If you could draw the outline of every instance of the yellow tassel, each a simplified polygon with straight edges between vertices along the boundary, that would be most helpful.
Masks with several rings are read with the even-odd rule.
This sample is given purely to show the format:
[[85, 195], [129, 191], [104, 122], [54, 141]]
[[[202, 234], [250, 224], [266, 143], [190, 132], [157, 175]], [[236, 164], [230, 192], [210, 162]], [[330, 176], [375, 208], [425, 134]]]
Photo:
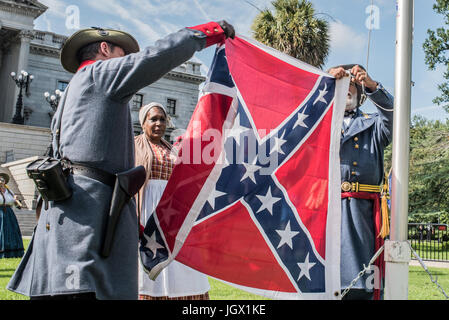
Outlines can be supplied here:
[[[386, 238], [385, 237], [389, 235], [390, 231], [389, 224], [389, 212], [387, 200], [389, 197], [389, 193], [388, 174], [385, 173], [385, 182], [383, 186], [382, 194], [381, 195], [381, 206], [382, 224], [380, 234], [377, 236], [381, 236], [384, 240]], [[391, 174], [391, 170], [390, 168], [390, 172]]]
[[385, 239], [385, 237], [389, 235], [390, 230], [389, 229], [389, 217], [387, 200], [387, 196], [385, 195], [383, 195], [381, 199], [381, 207], [382, 221], [382, 225], [381, 230], [379, 235], [384, 239]]

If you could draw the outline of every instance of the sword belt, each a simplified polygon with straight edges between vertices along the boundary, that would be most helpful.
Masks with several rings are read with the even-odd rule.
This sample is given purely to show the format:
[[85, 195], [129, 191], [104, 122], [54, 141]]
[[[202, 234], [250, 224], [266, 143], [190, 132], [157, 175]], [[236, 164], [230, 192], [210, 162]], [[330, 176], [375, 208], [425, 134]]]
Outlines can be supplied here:
[[114, 188], [116, 177], [116, 175], [110, 173], [100, 169], [91, 167], [77, 163], [66, 163], [70, 169], [72, 174], [82, 175], [93, 179], [103, 183], [104, 184], [108, 185], [112, 188]]
[[382, 190], [382, 186], [377, 185], [361, 184], [357, 182], [352, 182], [344, 181], [341, 185], [341, 191], [344, 192], [367, 192], [380, 193]]

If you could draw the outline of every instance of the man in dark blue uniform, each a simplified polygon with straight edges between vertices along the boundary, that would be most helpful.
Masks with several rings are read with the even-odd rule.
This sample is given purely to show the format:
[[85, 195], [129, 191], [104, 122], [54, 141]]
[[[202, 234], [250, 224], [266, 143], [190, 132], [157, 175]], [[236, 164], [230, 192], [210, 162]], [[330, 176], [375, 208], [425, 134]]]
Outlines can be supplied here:
[[[364, 68], [358, 65], [343, 65], [328, 70], [330, 74], [339, 79], [350, 74], [351, 78], [341, 136], [340, 160], [342, 197], [341, 204], [342, 215], [341, 234], [341, 284], [342, 290], [350, 287], [351, 283], [370, 261], [373, 256], [382, 245], [385, 232], [381, 232], [382, 227], [387, 228], [386, 223], [382, 224], [380, 197], [384, 175], [384, 150], [390, 143], [392, 139], [393, 113], [393, 98], [380, 83], [375, 81], [369, 76]], [[343, 299], [379, 299], [382, 285], [380, 280], [383, 276], [383, 255], [376, 260], [371, 273], [368, 272], [356, 282], [352, 289], [347, 292]], [[368, 97], [378, 109], [376, 113], [367, 114], [358, 109]]]

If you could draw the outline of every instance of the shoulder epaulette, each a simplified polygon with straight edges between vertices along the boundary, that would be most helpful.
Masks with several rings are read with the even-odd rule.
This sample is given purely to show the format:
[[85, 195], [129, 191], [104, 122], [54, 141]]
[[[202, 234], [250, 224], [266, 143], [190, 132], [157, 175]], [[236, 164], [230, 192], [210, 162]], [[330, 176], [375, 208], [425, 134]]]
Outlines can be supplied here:
[[369, 114], [363, 113], [361, 114], [366, 118], [364, 119], [368, 119], [371, 118]]

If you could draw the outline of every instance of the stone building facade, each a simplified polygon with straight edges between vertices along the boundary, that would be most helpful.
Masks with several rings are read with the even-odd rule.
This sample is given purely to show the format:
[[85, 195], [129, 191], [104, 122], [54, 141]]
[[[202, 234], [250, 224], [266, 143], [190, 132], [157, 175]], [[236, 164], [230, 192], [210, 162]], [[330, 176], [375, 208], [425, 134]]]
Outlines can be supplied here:
[[[19, 73], [22, 69], [35, 76], [24, 96], [22, 114], [25, 120], [24, 124], [29, 127], [49, 128], [53, 111], [44, 96], [45, 92], [54, 93], [56, 89], [63, 91], [73, 75], [64, 70], [61, 65], [59, 59], [60, 48], [66, 39], [63, 35], [33, 29], [34, 20], [45, 12], [48, 8], [36, 0], [0, 0], [0, 122], [10, 123], [16, 110], [16, 103], [19, 90], [10, 76], [11, 72]], [[142, 131], [138, 122], [138, 112], [141, 106], [154, 101], [164, 104], [170, 113], [176, 127], [185, 130], [198, 100], [199, 85], [205, 80], [200, 71], [200, 64], [192, 61], [188, 61], [170, 72], [158, 81], [138, 92], [131, 101], [130, 106], [136, 134]], [[7, 156], [4, 150], [0, 150], [0, 163], [4, 162]], [[20, 152], [16, 152], [15, 160], [20, 160]], [[34, 134], [32, 129], [30, 135]]]

